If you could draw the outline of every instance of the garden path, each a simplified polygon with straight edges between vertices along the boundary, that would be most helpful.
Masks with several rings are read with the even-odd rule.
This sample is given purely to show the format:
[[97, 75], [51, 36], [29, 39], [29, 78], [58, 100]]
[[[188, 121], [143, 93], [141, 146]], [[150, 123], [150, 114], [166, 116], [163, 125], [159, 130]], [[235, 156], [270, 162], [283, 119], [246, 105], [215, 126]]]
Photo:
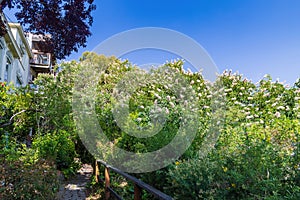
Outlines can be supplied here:
[[87, 164], [84, 164], [80, 170], [78, 172], [75, 177], [74, 177], [69, 180], [64, 181], [60, 189], [58, 196], [58, 200], [86, 200], [87, 196], [87, 192], [86, 187], [87, 184], [90, 180], [91, 175], [92, 177], [93, 170], [92, 166]]

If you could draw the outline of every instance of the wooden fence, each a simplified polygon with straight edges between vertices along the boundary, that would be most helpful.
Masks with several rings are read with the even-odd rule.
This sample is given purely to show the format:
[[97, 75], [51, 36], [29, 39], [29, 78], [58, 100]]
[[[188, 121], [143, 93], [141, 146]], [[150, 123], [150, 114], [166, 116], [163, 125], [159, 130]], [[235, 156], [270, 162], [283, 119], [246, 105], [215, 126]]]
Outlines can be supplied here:
[[[105, 185], [105, 199], [108, 200], [112, 196], [119, 200], [122, 200], [122, 197], [113, 190], [110, 186], [111, 185], [110, 178], [110, 171], [112, 171], [120, 175], [125, 178], [129, 181], [133, 182], [134, 186], [134, 200], [141, 200], [142, 198], [142, 191], [145, 190], [149, 192], [151, 194], [158, 199], [165, 200], [172, 200], [172, 197], [169, 196], [162, 192], [143, 182], [135, 177], [121, 171], [120, 170], [109, 165], [103, 161], [97, 159], [96, 164], [96, 171], [95, 169], [96, 182], [102, 181]], [[99, 166], [102, 165], [105, 167], [104, 174], [104, 180], [100, 178], [100, 175]]]

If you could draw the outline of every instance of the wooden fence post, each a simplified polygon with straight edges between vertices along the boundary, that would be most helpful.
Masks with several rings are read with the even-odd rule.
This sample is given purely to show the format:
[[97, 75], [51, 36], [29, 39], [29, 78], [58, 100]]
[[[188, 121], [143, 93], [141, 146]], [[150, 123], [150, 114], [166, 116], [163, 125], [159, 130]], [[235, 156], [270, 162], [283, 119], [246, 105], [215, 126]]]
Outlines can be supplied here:
[[[105, 200], [109, 200], [111, 196], [116, 198], [117, 199], [122, 199], [122, 198], [119, 194], [118, 195], [114, 189], [110, 187], [110, 181], [111, 183], [110, 176], [110, 172], [111, 170], [114, 174], [113, 175], [117, 174], [122, 176], [122, 177], [127, 179], [127, 181], [130, 181], [134, 183], [134, 200], [142, 200], [143, 189], [144, 190], [148, 192], [154, 196], [156, 198], [164, 200], [170, 200], [174, 199], [166, 194], [165, 194], [149, 185], [134, 177], [114, 167], [109, 165], [103, 161], [99, 159], [96, 163], [96, 168], [95, 172], [98, 176], [98, 181], [104, 182], [105, 184]], [[105, 168], [104, 174], [105, 180], [102, 180], [99, 175], [99, 165], [103, 165]]]
[[142, 191], [141, 187], [140, 187], [136, 184], [134, 184], [134, 200], [141, 200], [142, 198]]
[[97, 160], [95, 162], [95, 180], [98, 184], [99, 180], [98, 178], [99, 174], [99, 168]]
[[105, 199], [108, 200], [110, 197], [110, 193], [109, 189], [110, 185], [110, 181], [109, 168], [105, 166]]

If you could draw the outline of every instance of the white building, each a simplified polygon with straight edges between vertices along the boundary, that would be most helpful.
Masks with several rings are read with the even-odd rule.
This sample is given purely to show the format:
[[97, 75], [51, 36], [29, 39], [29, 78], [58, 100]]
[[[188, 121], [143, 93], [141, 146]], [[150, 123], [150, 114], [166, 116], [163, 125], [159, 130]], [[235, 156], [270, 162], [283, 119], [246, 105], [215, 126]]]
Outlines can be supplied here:
[[0, 82], [5, 82], [12, 83], [16, 86], [23, 86], [29, 83], [30, 75], [30, 67], [29, 63], [33, 56], [32, 52], [24, 33], [22, 26], [18, 23], [8, 23], [3, 13], [0, 13], [1, 20], [3, 21], [6, 27], [7, 32], [4, 36], [0, 38]]

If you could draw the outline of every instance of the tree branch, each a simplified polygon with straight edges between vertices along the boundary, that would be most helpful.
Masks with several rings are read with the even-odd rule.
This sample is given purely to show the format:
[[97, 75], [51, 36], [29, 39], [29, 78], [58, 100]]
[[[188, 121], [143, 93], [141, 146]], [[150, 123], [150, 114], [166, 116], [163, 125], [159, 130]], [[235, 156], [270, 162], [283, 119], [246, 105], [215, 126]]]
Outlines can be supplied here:
[[13, 121], [14, 117], [15, 117], [20, 114], [27, 111], [28, 110], [23, 110], [15, 114], [10, 118], [9, 122], [8, 122], [4, 124], [0, 125], [0, 129], [1, 128], [11, 125]]

